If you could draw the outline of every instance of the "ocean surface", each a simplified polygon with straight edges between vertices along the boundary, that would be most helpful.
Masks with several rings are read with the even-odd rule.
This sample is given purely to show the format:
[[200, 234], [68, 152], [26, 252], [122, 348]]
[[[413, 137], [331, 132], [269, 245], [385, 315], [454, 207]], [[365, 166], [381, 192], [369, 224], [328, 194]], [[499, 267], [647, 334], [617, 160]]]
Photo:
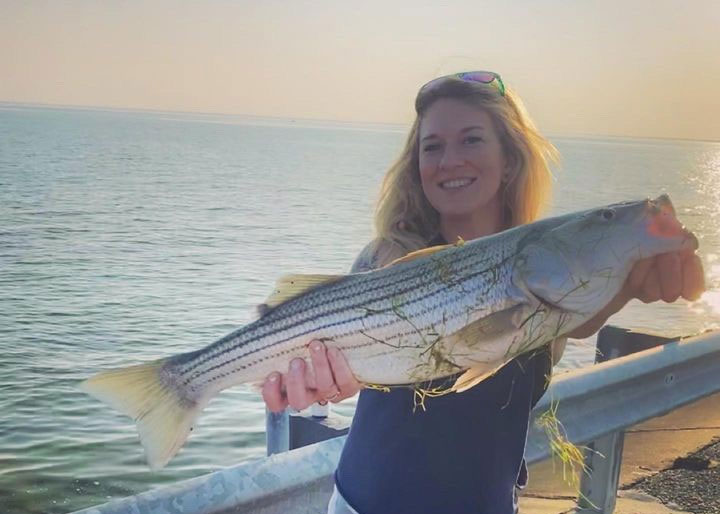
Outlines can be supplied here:
[[[264, 455], [264, 406], [258, 393], [243, 385], [223, 393], [210, 404], [187, 445], [164, 471], [149, 472], [132, 422], [76, 389], [78, 381], [104, 368], [128, 365], [202, 347], [254, 318], [254, 307], [269, 294], [276, 278], [288, 272], [344, 273], [371, 235], [371, 213], [381, 177], [404, 143], [404, 127], [255, 119], [228, 116], [42, 108], [0, 105], [0, 513], [67, 512], [205, 473]], [[563, 155], [562, 169], [557, 170], [553, 214], [669, 192], [682, 221], [699, 235], [709, 290], [699, 302], [644, 305], [635, 301], [610, 321], [616, 325], [674, 335], [691, 334], [720, 324], [720, 143], [695, 141], [551, 137]], [[572, 342], [560, 367], [567, 369], [591, 364], [595, 338]], [[350, 416], [354, 403], [351, 399], [335, 409]]]

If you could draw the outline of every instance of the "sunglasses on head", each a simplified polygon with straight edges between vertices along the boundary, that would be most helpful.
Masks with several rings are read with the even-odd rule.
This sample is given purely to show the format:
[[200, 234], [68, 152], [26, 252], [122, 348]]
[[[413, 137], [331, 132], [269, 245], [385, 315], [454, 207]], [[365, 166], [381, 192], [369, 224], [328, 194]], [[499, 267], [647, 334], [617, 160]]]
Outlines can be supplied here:
[[420, 88], [420, 94], [431, 90], [435, 87], [449, 79], [457, 79], [470, 82], [476, 82], [495, 86], [501, 95], [505, 96], [505, 87], [500, 75], [494, 72], [486, 71], [472, 71], [468, 72], [464, 72], [456, 73], [444, 76], [431, 80]]

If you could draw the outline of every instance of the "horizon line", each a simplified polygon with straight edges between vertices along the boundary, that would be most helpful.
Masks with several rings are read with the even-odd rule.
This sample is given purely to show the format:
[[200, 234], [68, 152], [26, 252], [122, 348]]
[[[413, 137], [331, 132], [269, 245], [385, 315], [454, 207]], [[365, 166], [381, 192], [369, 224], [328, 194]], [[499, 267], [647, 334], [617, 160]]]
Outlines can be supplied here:
[[[373, 121], [337, 120], [322, 118], [309, 118], [220, 112], [200, 111], [169, 110], [137, 107], [121, 107], [94, 105], [62, 104], [0, 100], [0, 108], [11, 107], [43, 109], [70, 110], [159, 114], [192, 115], [223, 117], [239, 117], [246, 118], [250, 121], [269, 121], [294, 123], [299, 122], [338, 124], [349, 126], [383, 126], [387, 128], [402, 129], [407, 129], [411, 123]], [[685, 141], [707, 143], [720, 143], [720, 139], [712, 139], [708, 138], [698, 139], [683, 137], [655, 136], [645, 136], [620, 134], [580, 133], [571, 134], [565, 133], [556, 133], [549, 131], [546, 137], [563, 138], [582, 138], [589, 139], [612, 138], [659, 140], [676, 141]]]

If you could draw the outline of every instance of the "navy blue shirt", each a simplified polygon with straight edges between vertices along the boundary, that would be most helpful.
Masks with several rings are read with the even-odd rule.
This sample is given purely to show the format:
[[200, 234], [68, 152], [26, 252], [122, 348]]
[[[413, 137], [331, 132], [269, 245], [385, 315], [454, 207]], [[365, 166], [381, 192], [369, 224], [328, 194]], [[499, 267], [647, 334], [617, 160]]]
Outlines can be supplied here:
[[542, 350], [535, 353], [520, 356], [507, 364], [490, 378], [462, 393], [453, 393], [425, 400], [425, 409], [414, 407], [414, 394], [411, 388], [394, 388], [389, 393], [372, 390], [361, 391], [356, 411], [335, 475], [336, 486], [347, 503], [361, 514], [393, 513], [511, 514], [516, 511], [516, 484], [523, 486], [528, 478], [523, 457], [531, 408], [545, 390], [551, 367], [550, 351]]

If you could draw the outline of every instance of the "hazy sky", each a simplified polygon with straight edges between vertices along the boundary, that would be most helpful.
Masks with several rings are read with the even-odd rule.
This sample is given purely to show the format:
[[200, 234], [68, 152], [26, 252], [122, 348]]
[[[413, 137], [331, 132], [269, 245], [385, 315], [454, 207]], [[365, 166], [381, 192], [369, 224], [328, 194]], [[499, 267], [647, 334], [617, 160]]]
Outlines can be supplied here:
[[720, 140], [720, 0], [648, 1], [527, 0], [426, 2], [422, 1], [295, 1], [291, 0], [101, 1], [0, 0], [0, 101], [175, 110], [359, 121], [408, 123], [412, 117], [412, 101], [419, 85], [438, 74], [463, 69], [489, 69], [499, 72], [510, 86], [519, 92], [541, 129], [551, 134], [607, 134]]

